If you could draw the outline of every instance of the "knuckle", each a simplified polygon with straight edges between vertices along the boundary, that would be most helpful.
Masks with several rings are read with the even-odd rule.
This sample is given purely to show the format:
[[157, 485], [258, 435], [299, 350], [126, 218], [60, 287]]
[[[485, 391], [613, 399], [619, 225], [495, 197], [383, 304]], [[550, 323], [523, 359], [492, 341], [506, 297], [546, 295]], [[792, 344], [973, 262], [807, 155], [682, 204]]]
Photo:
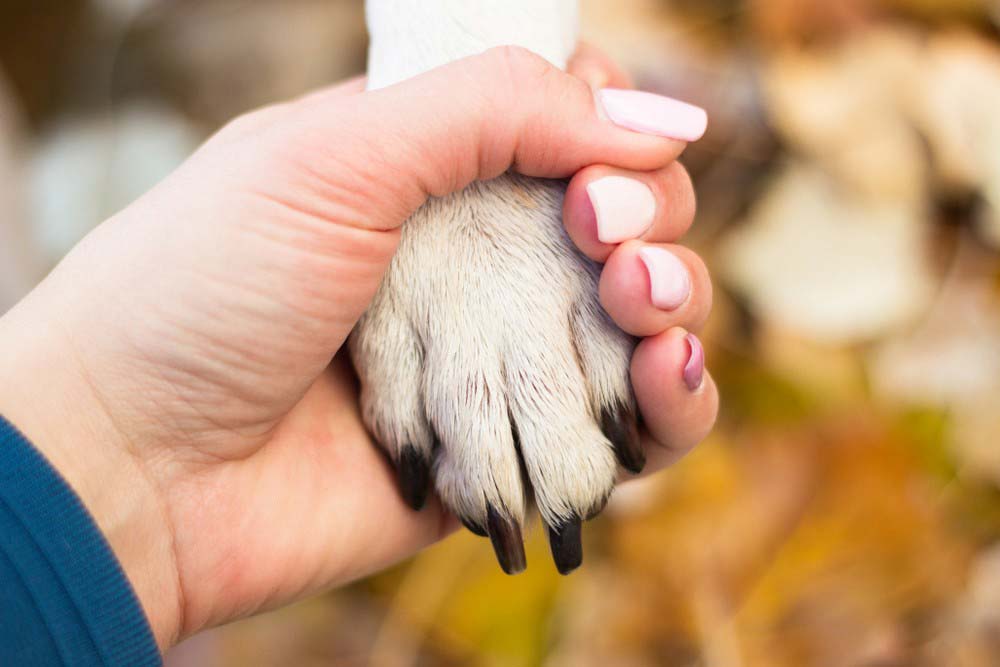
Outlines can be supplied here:
[[493, 48], [484, 53], [482, 61], [488, 71], [481, 76], [481, 81], [487, 82], [493, 92], [505, 94], [508, 99], [512, 101], [522, 98], [526, 91], [531, 92], [547, 90], [545, 85], [559, 70], [541, 56], [521, 46], [506, 45]]
[[527, 79], [545, 77], [554, 67], [539, 55], [523, 47], [512, 45], [503, 46], [495, 47], [486, 52], [486, 59], [492, 65], [501, 69], [512, 81], [523, 82]]
[[[494, 145], [506, 147], [502, 154], [504, 159], [493, 162], [502, 164], [505, 170], [512, 161], [517, 161], [517, 151], [522, 133], [532, 114], [545, 108], [544, 100], [552, 95], [549, 81], [558, 70], [542, 57], [523, 47], [509, 45], [492, 48], [478, 57], [479, 69], [474, 72], [477, 89], [491, 112], [490, 116], [493, 123], [490, 130]], [[493, 173], [497, 164], [481, 165], [480, 172]], [[532, 141], [542, 141], [536, 134]]]

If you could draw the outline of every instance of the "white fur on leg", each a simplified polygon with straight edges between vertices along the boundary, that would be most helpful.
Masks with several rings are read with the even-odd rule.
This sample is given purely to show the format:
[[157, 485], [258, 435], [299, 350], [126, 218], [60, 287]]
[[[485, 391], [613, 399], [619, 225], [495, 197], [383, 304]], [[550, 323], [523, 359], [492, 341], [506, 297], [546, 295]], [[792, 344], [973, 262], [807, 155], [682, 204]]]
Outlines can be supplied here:
[[370, 39], [368, 70], [369, 89], [378, 89], [409, 78], [439, 66], [498, 46], [513, 45], [531, 50], [561, 69], [565, 68], [578, 40], [578, 0], [368, 0], [366, 7]]

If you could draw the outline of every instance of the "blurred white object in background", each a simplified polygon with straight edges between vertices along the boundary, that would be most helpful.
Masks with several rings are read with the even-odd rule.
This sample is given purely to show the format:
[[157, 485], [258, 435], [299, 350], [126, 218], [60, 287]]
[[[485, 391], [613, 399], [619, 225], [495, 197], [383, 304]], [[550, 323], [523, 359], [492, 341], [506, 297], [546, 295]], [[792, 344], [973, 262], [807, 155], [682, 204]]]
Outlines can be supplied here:
[[879, 338], [914, 321], [928, 306], [935, 284], [925, 256], [929, 225], [922, 220], [921, 210], [905, 200], [867, 198], [843, 186], [814, 165], [794, 163], [787, 166], [753, 210], [748, 224], [733, 230], [723, 244], [717, 265], [725, 279], [747, 298], [755, 313], [766, 321], [817, 342], [827, 344], [851, 344]]
[[795, 151], [828, 172], [841, 184], [859, 194], [881, 198], [906, 199], [908, 203], [924, 199], [927, 186], [927, 158], [925, 145], [907, 118], [915, 81], [921, 81], [921, 35], [914, 31], [893, 27], [872, 30], [831, 49], [791, 50], [768, 60], [762, 78], [772, 122], [782, 137]]
[[954, 450], [962, 475], [977, 479], [988, 479], [1000, 485], [1000, 449], [995, 445], [1000, 431], [1000, 297], [996, 292], [996, 279], [1000, 262], [994, 253], [967, 238], [961, 241], [951, 269], [931, 309], [920, 325], [907, 335], [886, 342], [874, 349], [870, 369], [872, 388], [881, 396], [910, 406], [942, 408], [948, 411]]
[[24, 199], [25, 181], [23, 170], [24, 140], [20, 115], [13, 95], [6, 83], [4, 76], [0, 71], [0, 314], [4, 313], [18, 300], [41, 278], [45, 265], [38, 252], [27, 224]]
[[887, 341], [875, 350], [872, 372], [874, 388], [885, 396], [925, 405], [946, 405], [972, 401], [981, 396], [1000, 393], [1000, 300], [995, 293], [994, 278], [998, 266], [996, 259], [966, 240], [952, 269], [927, 315], [915, 329], [906, 335]]
[[[795, 155], [753, 209], [748, 226], [734, 231], [725, 242], [721, 272], [747, 298], [757, 317], [813, 341], [843, 345], [882, 339], [921, 319], [939, 282], [931, 268], [930, 254], [935, 244], [931, 222], [936, 205], [968, 202], [981, 239], [1000, 246], [1000, 72], [1000, 52], [994, 43], [967, 33], [948, 32], [929, 41], [912, 28], [885, 27], [862, 32], [854, 39], [832, 47], [787, 50], [769, 61], [762, 77], [774, 126]], [[956, 366], [952, 372], [969, 372]]]
[[957, 193], [975, 193], [984, 205], [974, 221], [981, 239], [1000, 248], [1000, 122], [1000, 52], [995, 43], [969, 33], [954, 32], [936, 36], [930, 41], [922, 69], [922, 76], [914, 79], [922, 84], [919, 96], [914, 101], [912, 113], [932, 152], [933, 162], [939, 181]]
[[43, 251], [52, 262], [57, 261], [96, 225], [128, 205], [177, 167], [198, 145], [201, 137], [182, 116], [161, 105], [136, 101], [112, 114], [72, 118], [57, 124], [42, 136], [30, 166], [30, 216]]

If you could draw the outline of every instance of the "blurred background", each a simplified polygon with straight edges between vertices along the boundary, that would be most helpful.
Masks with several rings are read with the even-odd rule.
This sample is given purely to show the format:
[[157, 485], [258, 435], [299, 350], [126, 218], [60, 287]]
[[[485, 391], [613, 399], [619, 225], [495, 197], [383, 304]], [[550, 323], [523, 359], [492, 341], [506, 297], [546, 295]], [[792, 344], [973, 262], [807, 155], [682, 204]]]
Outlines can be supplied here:
[[[704, 446], [666, 474], [619, 489], [605, 514], [587, 527], [585, 567], [567, 579], [555, 574], [540, 529], [529, 537], [527, 573], [511, 580], [501, 573], [486, 542], [463, 533], [385, 574], [288, 609], [223, 628], [190, 641], [167, 657], [171, 667], [270, 665], [799, 667], [989, 666], [1000, 664], [1000, 6], [997, 0], [584, 0], [584, 35], [625, 63], [642, 87], [703, 104], [713, 120], [708, 136], [683, 157], [698, 186], [701, 208], [689, 242], [706, 256], [717, 280], [716, 310], [704, 339], [724, 400], [719, 426]], [[361, 0], [0, 0], [0, 314], [17, 300], [87, 231], [158, 181], [220, 125], [241, 112], [364, 70], [366, 41]]]

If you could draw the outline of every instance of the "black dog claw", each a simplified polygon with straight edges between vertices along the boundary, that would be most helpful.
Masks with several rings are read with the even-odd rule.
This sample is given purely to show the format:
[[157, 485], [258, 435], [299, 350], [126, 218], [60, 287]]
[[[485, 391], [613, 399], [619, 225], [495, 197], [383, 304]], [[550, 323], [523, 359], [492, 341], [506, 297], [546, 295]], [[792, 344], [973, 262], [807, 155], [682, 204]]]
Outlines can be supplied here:
[[636, 417], [632, 409], [623, 404], [619, 404], [613, 408], [604, 408], [601, 412], [601, 428], [606, 437], [611, 441], [620, 464], [629, 471], [636, 474], [642, 471], [646, 463], [646, 458], [639, 436]]
[[402, 448], [397, 466], [397, 474], [400, 492], [404, 500], [412, 509], [419, 511], [424, 507], [429, 493], [430, 483], [430, 464], [414, 447], [407, 446]]
[[578, 518], [572, 518], [557, 527], [548, 526], [548, 533], [551, 551], [556, 566], [561, 575], [566, 575], [579, 567], [582, 563], [582, 520]]
[[502, 515], [490, 505], [487, 509], [487, 529], [498, 561], [505, 574], [517, 574], [526, 570], [526, 560], [520, 526], [517, 522]]

